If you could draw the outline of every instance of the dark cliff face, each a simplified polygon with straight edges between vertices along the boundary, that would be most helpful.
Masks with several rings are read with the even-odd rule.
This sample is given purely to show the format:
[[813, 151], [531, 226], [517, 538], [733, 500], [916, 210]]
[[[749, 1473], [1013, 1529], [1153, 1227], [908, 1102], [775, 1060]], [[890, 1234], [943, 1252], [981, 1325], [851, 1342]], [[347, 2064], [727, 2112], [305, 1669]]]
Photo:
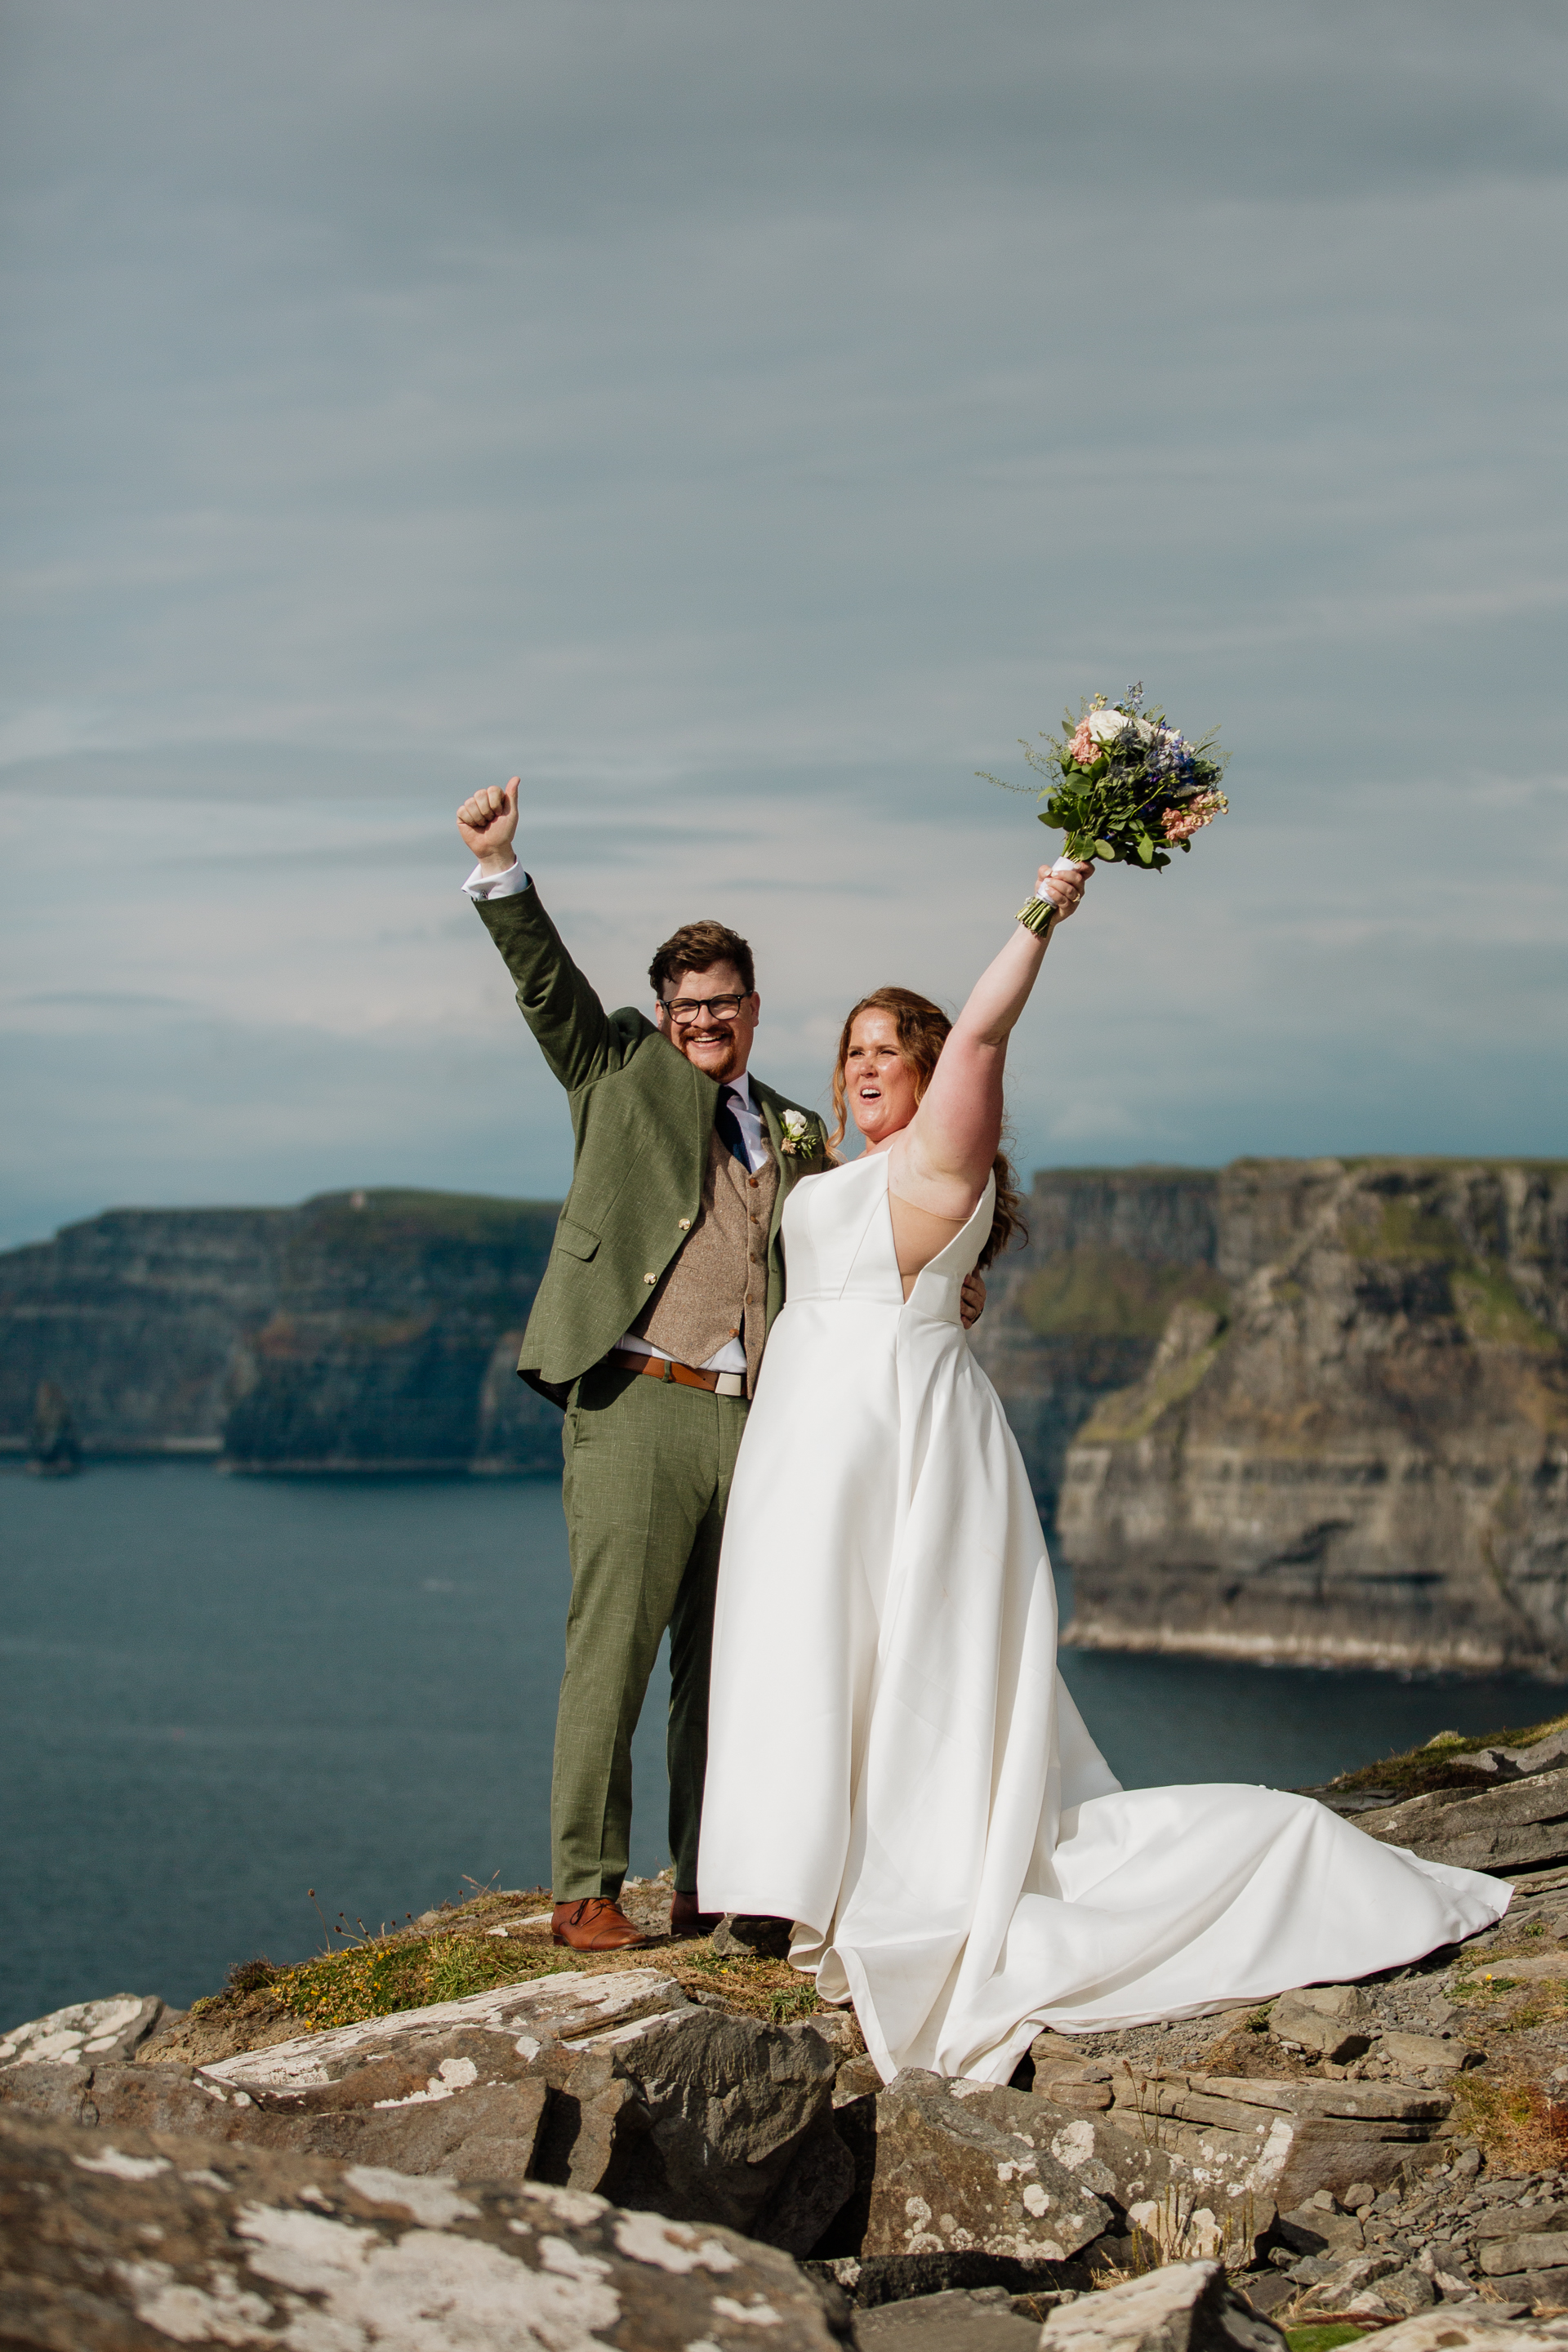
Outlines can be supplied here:
[[302, 1211], [114, 1211], [63, 1230], [52, 1242], [0, 1255], [0, 1432], [13, 1450], [21, 1448], [41, 1384], [51, 1381], [62, 1394], [87, 1451], [216, 1451], [236, 1345], [270, 1313], [278, 1295], [283, 1231]]
[[991, 1269], [989, 1307], [971, 1342], [1005, 1404], [1048, 1528], [1053, 1519], [1069, 1441], [1103, 1397], [1137, 1381], [1150, 1366], [1173, 1307], [1185, 1299], [1222, 1299], [1226, 1293], [1215, 1270], [1216, 1174], [1212, 1171], [1153, 1168], [1037, 1171], [1026, 1207], [1029, 1243]]
[[560, 1417], [516, 1380], [511, 1368], [554, 1229], [555, 1206], [410, 1192], [326, 1195], [291, 1210], [110, 1213], [65, 1231], [52, 1243], [0, 1256], [0, 1440], [20, 1451], [42, 1381], [62, 1391], [87, 1454], [186, 1451], [219, 1454], [236, 1469], [543, 1468], [559, 1460]]
[[1059, 1507], [1060, 1547], [1076, 1577], [1073, 1639], [1085, 1643], [1398, 1665], [1522, 1666], [1560, 1671], [1568, 1664], [1568, 1170], [1556, 1166], [1323, 1161], [1239, 1164], [1220, 1173], [1215, 1192], [1215, 1268], [1222, 1291], [1177, 1302], [1143, 1376], [1096, 1407], [1070, 1447]]

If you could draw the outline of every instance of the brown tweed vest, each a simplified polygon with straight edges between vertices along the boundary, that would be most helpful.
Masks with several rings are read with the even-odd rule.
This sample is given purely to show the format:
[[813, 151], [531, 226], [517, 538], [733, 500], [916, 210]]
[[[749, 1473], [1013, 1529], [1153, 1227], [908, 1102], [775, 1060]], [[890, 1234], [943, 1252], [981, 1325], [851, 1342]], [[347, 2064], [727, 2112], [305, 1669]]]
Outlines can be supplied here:
[[753, 1393], [766, 1332], [767, 1256], [770, 1228], [779, 1180], [777, 1163], [772, 1157], [758, 1174], [751, 1176], [713, 1133], [700, 1210], [686, 1240], [632, 1330], [660, 1350], [689, 1366], [700, 1366], [731, 1339], [743, 1335], [747, 1364], [747, 1393]]

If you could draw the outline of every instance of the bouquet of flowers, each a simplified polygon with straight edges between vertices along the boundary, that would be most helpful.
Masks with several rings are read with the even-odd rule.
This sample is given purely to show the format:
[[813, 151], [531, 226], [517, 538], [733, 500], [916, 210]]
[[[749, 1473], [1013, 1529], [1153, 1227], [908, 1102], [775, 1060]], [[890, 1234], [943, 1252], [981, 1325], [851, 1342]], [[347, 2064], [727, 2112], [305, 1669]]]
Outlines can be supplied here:
[[[1081, 705], [1078, 718], [1065, 713], [1060, 736], [1044, 736], [1045, 752], [1022, 741], [1026, 761], [1049, 781], [1040, 793], [1039, 822], [1066, 833], [1064, 854], [1076, 862], [1117, 862], [1155, 872], [1170, 865], [1172, 849], [1190, 850], [1193, 836], [1229, 807], [1219, 785], [1227, 755], [1218, 750], [1215, 729], [1194, 742], [1168, 723], [1163, 709], [1145, 713], [1141, 682], [1112, 706], [1101, 693]], [[1039, 934], [1047, 930], [1054, 910], [1049, 900], [1032, 899], [1018, 918]], [[1031, 790], [986, 774], [984, 779], [1016, 792]]]

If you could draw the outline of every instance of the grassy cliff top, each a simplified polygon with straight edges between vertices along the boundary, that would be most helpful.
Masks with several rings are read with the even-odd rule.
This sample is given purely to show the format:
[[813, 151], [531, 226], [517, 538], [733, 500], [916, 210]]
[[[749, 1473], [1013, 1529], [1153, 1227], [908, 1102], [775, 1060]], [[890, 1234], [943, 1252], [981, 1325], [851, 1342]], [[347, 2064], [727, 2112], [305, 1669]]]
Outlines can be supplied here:
[[561, 1202], [404, 1188], [370, 1188], [316, 1195], [300, 1204], [298, 1213], [317, 1233], [329, 1232], [335, 1241], [374, 1234], [380, 1241], [391, 1231], [403, 1239], [458, 1241], [474, 1245], [507, 1242], [546, 1220], [552, 1229]]
[[1392, 1790], [1401, 1799], [1445, 1789], [1483, 1788], [1496, 1785], [1496, 1775], [1479, 1772], [1465, 1759], [1490, 1748], [1525, 1748], [1568, 1727], [1568, 1716], [1560, 1716], [1541, 1723], [1472, 1737], [1444, 1731], [1424, 1745], [1339, 1776], [1326, 1786], [1335, 1792], [1354, 1793], [1363, 1790]]
[[700, 2003], [783, 2023], [825, 2010], [813, 1981], [782, 1960], [716, 1954], [706, 1938], [671, 1944], [661, 1933], [652, 1944], [611, 1955], [583, 1955], [552, 1942], [549, 1889], [481, 1892], [461, 1904], [447, 1905], [398, 1929], [334, 1928], [341, 1944], [293, 1967], [278, 1968], [263, 1958], [235, 1965], [221, 1990], [201, 2000], [152, 2056], [199, 2064], [294, 2037], [429, 2005], [566, 1970], [593, 1974], [650, 1967], [673, 1979]]

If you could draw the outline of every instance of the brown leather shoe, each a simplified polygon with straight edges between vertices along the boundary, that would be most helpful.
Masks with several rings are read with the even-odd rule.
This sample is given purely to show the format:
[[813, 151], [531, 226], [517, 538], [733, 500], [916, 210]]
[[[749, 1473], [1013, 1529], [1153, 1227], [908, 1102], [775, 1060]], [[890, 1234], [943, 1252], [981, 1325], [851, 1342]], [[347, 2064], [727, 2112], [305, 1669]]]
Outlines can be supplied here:
[[552, 1906], [552, 1941], [581, 1952], [605, 1953], [647, 1946], [651, 1940], [626, 1917], [613, 1898], [595, 1897]]
[[684, 1893], [678, 1890], [673, 1898], [669, 1930], [672, 1939], [688, 1939], [710, 1937], [723, 1915], [720, 1913], [702, 1913], [698, 1906], [698, 1898], [695, 1893]]

